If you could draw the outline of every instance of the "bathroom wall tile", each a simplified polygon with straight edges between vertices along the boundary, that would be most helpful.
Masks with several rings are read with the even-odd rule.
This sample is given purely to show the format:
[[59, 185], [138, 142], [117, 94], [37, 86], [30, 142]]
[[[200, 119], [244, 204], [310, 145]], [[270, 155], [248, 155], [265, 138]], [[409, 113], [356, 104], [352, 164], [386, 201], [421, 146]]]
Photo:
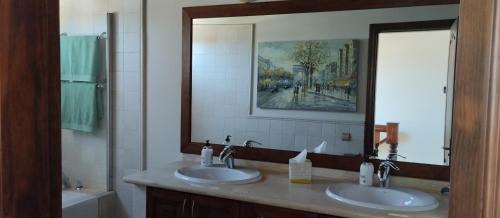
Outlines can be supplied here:
[[264, 132], [266, 132], [268, 135], [270, 131], [270, 120], [266, 119], [260, 119], [258, 122], [258, 130]]
[[135, 115], [137, 118], [137, 115], [140, 111], [140, 97], [138, 92], [135, 92], [131, 91], [126, 93], [125, 108], [127, 111], [131, 111], [131, 113], [136, 113]]
[[124, 9], [123, 7], [124, 12], [129, 13], [139, 13], [141, 9], [141, 1], [139, 0], [124, 0]]
[[356, 125], [352, 125], [351, 124], [350, 129], [352, 135], [353, 141], [356, 140], [364, 140], [364, 126]]
[[291, 135], [295, 134], [295, 122], [293, 121], [282, 121], [282, 133], [284, 134]]
[[336, 133], [336, 131], [335, 124], [328, 123], [324, 123], [322, 129], [322, 135], [324, 138], [331, 137], [335, 137]]
[[140, 51], [140, 37], [139, 33], [124, 33], [123, 39], [124, 43], [124, 52], [132, 52], [136, 53]]
[[112, 65], [112, 71], [116, 72], [120, 72], [124, 70], [124, 57], [123, 53], [119, 52], [115, 52], [113, 55], [113, 58], [112, 58], [114, 61]]
[[322, 143], [324, 139], [322, 137], [308, 136], [307, 139], [307, 147], [310, 151], [311, 150]]
[[282, 145], [282, 135], [280, 134], [275, 134], [271, 133], [270, 136], [269, 141], [269, 145], [274, 146], [281, 147]]
[[310, 122], [308, 123], [307, 124], [307, 135], [311, 137], [321, 137], [322, 135], [322, 124], [320, 123], [314, 122]]
[[114, 149], [116, 161], [116, 165], [117, 167], [128, 168], [134, 168], [140, 165], [139, 160], [140, 157], [136, 154], [139, 154], [138, 150], [141, 148], [116, 148], [118, 149]]
[[258, 131], [258, 120], [256, 119], [249, 119], [246, 123], [246, 131]]
[[348, 142], [337, 139], [336, 143], [334, 147], [334, 152], [337, 154], [348, 154], [355, 155], [362, 154], [363, 152], [363, 142], [361, 141], [350, 141]]
[[123, 10], [123, 4], [124, 4], [123, 0], [109, 0], [109, 11], [114, 12], [124, 11]]
[[291, 148], [295, 146], [295, 136], [291, 135], [283, 134], [281, 138], [282, 147]]
[[93, 17], [93, 32], [97, 35], [99, 35], [103, 33], [103, 32], [107, 32], [107, 18], [106, 13], [101, 13], [103, 14], [94, 14]]
[[295, 136], [294, 147], [297, 148], [304, 149], [306, 147], [307, 143], [307, 136], [303, 136], [297, 135]]
[[[141, 23], [140, 15], [137, 13], [126, 13], [123, 15], [124, 25], [124, 32], [127, 33], [138, 33], [141, 31], [140, 28], [140, 21]], [[139, 40], [138, 39], [136, 43], [138, 43], [141, 41]]]
[[271, 120], [270, 123], [270, 133], [273, 134], [280, 134], [281, 136], [282, 132], [282, 124], [281, 120]]
[[139, 53], [125, 53], [124, 56], [124, 71], [131, 71], [136, 72], [140, 71], [140, 57]]
[[124, 138], [124, 148], [136, 148], [140, 149], [141, 148], [140, 145], [142, 144], [140, 135], [138, 132], [132, 131], [134, 132], [130, 132], [123, 137], [121, 138]]
[[308, 122], [298, 121], [296, 123], [295, 121], [295, 125], [294, 134], [297, 136], [307, 136], [308, 132], [309, 123]]
[[121, 53], [125, 51], [125, 35], [124, 37], [123, 33], [118, 33], [113, 36], [115, 40], [114, 45], [114, 52], [118, 52]]
[[124, 83], [126, 87], [126, 91], [138, 92], [140, 91], [141, 83], [140, 77], [138, 72], [126, 72], [124, 76]]

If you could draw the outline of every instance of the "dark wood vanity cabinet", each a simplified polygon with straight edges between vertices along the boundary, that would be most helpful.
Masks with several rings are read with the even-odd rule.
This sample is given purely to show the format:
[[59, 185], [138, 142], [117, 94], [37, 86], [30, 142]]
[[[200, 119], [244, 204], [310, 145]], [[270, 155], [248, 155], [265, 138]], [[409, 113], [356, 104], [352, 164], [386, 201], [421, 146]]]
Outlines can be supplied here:
[[289, 209], [250, 203], [233, 200], [197, 195], [180, 192], [148, 187], [147, 190], [147, 218], [284, 218], [341, 218], [332, 216], [324, 216], [319, 214]]
[[317, 214], [289, 209], [262, 205], [246, 203], [241, 206], [241, 211], [240, 218], [284, 218], [282, 217], [291, 218], [319, 218], [319, 215]]
[[239, 211], [239, 202], [232, 200], [210, 197], [195, 195], [191, 195], [191, 213], [190, 218], [228, 218], [239, 217], [240, 212]]
[[152, 218], [167, 218], [188, 218], [186, 212], [189, 208], [188, 209], [189, 194], [180, 192], [157, 189], [148, 188], [147, 191], [147, 210], [146, 208], [147, 217]]

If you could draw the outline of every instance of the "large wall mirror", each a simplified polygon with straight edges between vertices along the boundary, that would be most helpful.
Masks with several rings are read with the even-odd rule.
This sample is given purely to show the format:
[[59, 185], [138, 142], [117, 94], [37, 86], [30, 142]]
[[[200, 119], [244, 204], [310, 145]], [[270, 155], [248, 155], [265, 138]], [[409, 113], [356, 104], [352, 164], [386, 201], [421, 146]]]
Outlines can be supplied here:
[[[279, 162], [285, 162], [299, 151], [309, 149], [314, 166], [356, 170], [363, 155], [376, 155], [380, 158], [408, 157], [402, 163], [402, 175], [446, 180], [442, 175], [421, 175], [430, 170], [426, 166], [445, 165], [442, 142], [433, 151], [423, 147], [433, 138], [425, 132], [409, 136], [407, 116], [417, 119], [429, 116], [430, 112], [418, 107], [433, 108], [446, 106], [446, 95], [442, 96], [444, 85], [434, 80], [447, 81], [448, 56], [430, 57], [426, 54], [439, 50], [439, 55], [449, 55], [450, 24], [446, 33], [444, 29], [437, 31], [442, 38], [431, 36], [408, 36], [397, 36], [380, 32], [377, 43], [382, 46], [377, 59], [372, 57], [372, 38], [369, 28], [376, 24], [411, 23], [416, 22], [457, 19], [460, 5], [442, 1], [415, 6], [412, 2], [399, 1], [399, 6], [394, 3], [367, 4], [365, 8], [359, 9], [347, 2], [340, 4], [329, 3], [322, 9], [311, 7], [313, 3], [295, 3], [282, 2], [184, 8], [183, 87], [182, 149], [183, 153], [199, 153], [202, 144], [207, 140], [221, 145], [228, 134], [232, 136], [231, 144], [242, 145], [248, 140], [256, 141], [251, 148], [240, 147], [239, 158]], [[439, 85], [440, 96], [427, 105], [415, 101], [414, 96], [430, 93], [428, 86], [432, 81]], [[388, 123], [399, 123], [399, 145], [397, 150], [387, 142]], [[424, 160], [419, 155], [428, 152], [438, 152], [442, 162]], [[402, 90], [413, 76], [422, 84], [414, 84], [417, 90]], [[413, 114], [406, 110], [407, 103], [403, 99], [417, 104]], [[265, 5], [269, 6], [267, 11], [253, 12], [252, 8]], [[374, 71], [371, 66], [374, 60], [384, 71]], [[375, 127], [382, 129], [375, 147]], [[444, 123], [446, 112], [440, 111], [435, 117], [441, 116]], [[446, 72], [439, 79], [435, 72]], [[447, 171], [448, 167], [439, 167], [439, 172]], [[433, 122], [422, 128], [439, 125]], [[407, 142], [418, 137], [418, 142]], [[402, 112], [399, 117], [393, 111]]]

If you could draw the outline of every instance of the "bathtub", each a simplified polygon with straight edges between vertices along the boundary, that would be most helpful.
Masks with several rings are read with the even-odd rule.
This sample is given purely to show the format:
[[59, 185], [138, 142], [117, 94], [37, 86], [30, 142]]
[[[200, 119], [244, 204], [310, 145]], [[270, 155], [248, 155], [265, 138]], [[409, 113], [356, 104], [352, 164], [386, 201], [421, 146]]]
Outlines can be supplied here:
[[94, 195], [83, 192], [67, 190], [62, 190], [62, 218], [98, 218], [98, 198]]

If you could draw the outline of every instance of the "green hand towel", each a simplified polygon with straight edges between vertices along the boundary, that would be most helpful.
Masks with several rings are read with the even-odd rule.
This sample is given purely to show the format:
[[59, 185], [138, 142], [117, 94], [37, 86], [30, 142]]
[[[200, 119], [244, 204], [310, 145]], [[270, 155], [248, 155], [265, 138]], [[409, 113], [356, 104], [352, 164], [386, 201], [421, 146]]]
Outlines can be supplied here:
[[62, 36], [60, 40], [61, 46], [60, 45], [61, 53], [61, 80], [74, 81], [97, 82], [97, 76], [101, 70], [101, 57], [99, 41], [97, 36]]
[[96, 83], [77, 82], [61, 82], [61, 120], [62, 128], [76, 130], [86, 132], [94, 132], [98, 125], [99, 121], [103, 116], [103, 107], [101, 90], [98, 89]]

